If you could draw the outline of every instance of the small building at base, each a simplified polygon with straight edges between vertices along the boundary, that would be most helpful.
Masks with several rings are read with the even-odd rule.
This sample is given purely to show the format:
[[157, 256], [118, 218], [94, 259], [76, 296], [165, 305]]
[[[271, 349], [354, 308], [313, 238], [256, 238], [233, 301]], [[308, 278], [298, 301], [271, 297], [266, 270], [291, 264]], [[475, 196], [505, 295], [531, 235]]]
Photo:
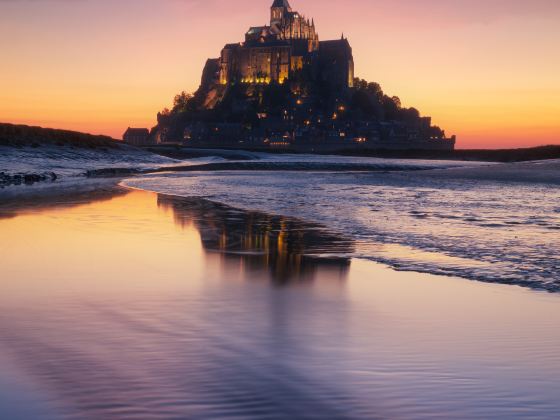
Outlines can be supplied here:
[[123, 141], [127, 144], [135, 146], [145, 146], [151, 144], [150, 139], [150, 131], [146, 128], [133, 128], [129, 127], [123, 135]]

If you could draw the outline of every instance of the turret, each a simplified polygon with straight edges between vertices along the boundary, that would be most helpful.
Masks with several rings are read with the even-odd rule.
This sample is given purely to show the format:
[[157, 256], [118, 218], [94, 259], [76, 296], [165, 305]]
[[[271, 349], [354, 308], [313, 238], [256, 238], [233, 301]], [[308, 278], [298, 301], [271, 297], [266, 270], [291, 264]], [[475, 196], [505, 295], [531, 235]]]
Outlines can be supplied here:
[[271, 7], [271, 26], [275, 24], [281, 24], [286, 14], [292, 11], [291, 7], [288, 0], [274, 0], [274, 1]]

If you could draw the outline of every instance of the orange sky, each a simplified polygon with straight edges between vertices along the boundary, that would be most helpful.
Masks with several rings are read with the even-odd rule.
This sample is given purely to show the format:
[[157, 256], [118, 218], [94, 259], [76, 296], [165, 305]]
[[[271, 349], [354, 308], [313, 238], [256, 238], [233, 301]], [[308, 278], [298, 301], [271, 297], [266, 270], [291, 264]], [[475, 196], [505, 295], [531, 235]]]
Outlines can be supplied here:
[[[357, 77], [380, 83], [388, 94], [399, 96], [405, 106], [414, 106], [451, 134], [458, 134], [460, 147], [508, 147], [560, 143], [560, 0], [438, 0], [291, 0], [292, 7], [315, 20], [321, 39], [339, 38], [343, 30], [353, 46]], [[0, 0], [0, 121], [31, 124], [106, 134], [119, 138], [128, 126], [154, 126], [156, 112], [170, 105], [173, 95], [182, 90], [192, 91], [197, 88], [206, 57], [217, 57], [225, 42], [241, 41], [248, 26], [267, 23], [271, 0], [118, 0], [36, 0], [30, 1]]]

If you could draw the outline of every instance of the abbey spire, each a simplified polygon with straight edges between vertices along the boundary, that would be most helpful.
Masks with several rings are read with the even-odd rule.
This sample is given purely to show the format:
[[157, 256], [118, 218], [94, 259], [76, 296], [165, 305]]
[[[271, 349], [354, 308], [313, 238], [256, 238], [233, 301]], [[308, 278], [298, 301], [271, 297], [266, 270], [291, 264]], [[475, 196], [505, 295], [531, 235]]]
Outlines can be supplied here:
[[274, 0], [274, 1], [271, 7], [271, 19], [270, 24], [271, 26], [276, 25], [281, 25], [282, 22], [286, 17], [288, 13], [292, 12], [291, 6], [287, 0]]

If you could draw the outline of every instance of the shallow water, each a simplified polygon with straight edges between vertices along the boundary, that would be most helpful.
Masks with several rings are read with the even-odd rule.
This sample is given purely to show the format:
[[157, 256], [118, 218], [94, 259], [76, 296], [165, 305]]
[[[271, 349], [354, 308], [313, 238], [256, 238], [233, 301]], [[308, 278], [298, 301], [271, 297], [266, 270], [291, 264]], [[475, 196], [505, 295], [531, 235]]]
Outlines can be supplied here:
[[559, 296], [510, 286], [487, 284], [425, 274], [396, 272], [377, 263], [349, 258], [361, 246], [357, 240], [332, 232], [323, 225], [255, 212], [245, 212], [208, 202], [119, 189], [101, 192], [92, 197], [76, 196], [24, 209], [4, 208], [1, 214], [0, 279], [2, 286], [0, 303], [0, 418], [168, 418], [397, 418], [402, 419], [465, 418], [556, 418], [560, 411]]
[[560, 190], [557, 185], [454, 179], [447, 179], [445, 175], [431, 176], [426, 172], [361, 173], [305, 172], [226, 172], [213, 173], [201, 172], [193, 174], [175, 173], [160, 174], [127, 180], [125, 184], [162, 193], [201, 197], [246, 209], [252, 209], [292, 216], [327, 225], [332, 229], [350, 237], [356, 242], [354, 256], [387, 263], [399, 269], [457, 276], [491, 282], [513, 284], [560, 292]]

